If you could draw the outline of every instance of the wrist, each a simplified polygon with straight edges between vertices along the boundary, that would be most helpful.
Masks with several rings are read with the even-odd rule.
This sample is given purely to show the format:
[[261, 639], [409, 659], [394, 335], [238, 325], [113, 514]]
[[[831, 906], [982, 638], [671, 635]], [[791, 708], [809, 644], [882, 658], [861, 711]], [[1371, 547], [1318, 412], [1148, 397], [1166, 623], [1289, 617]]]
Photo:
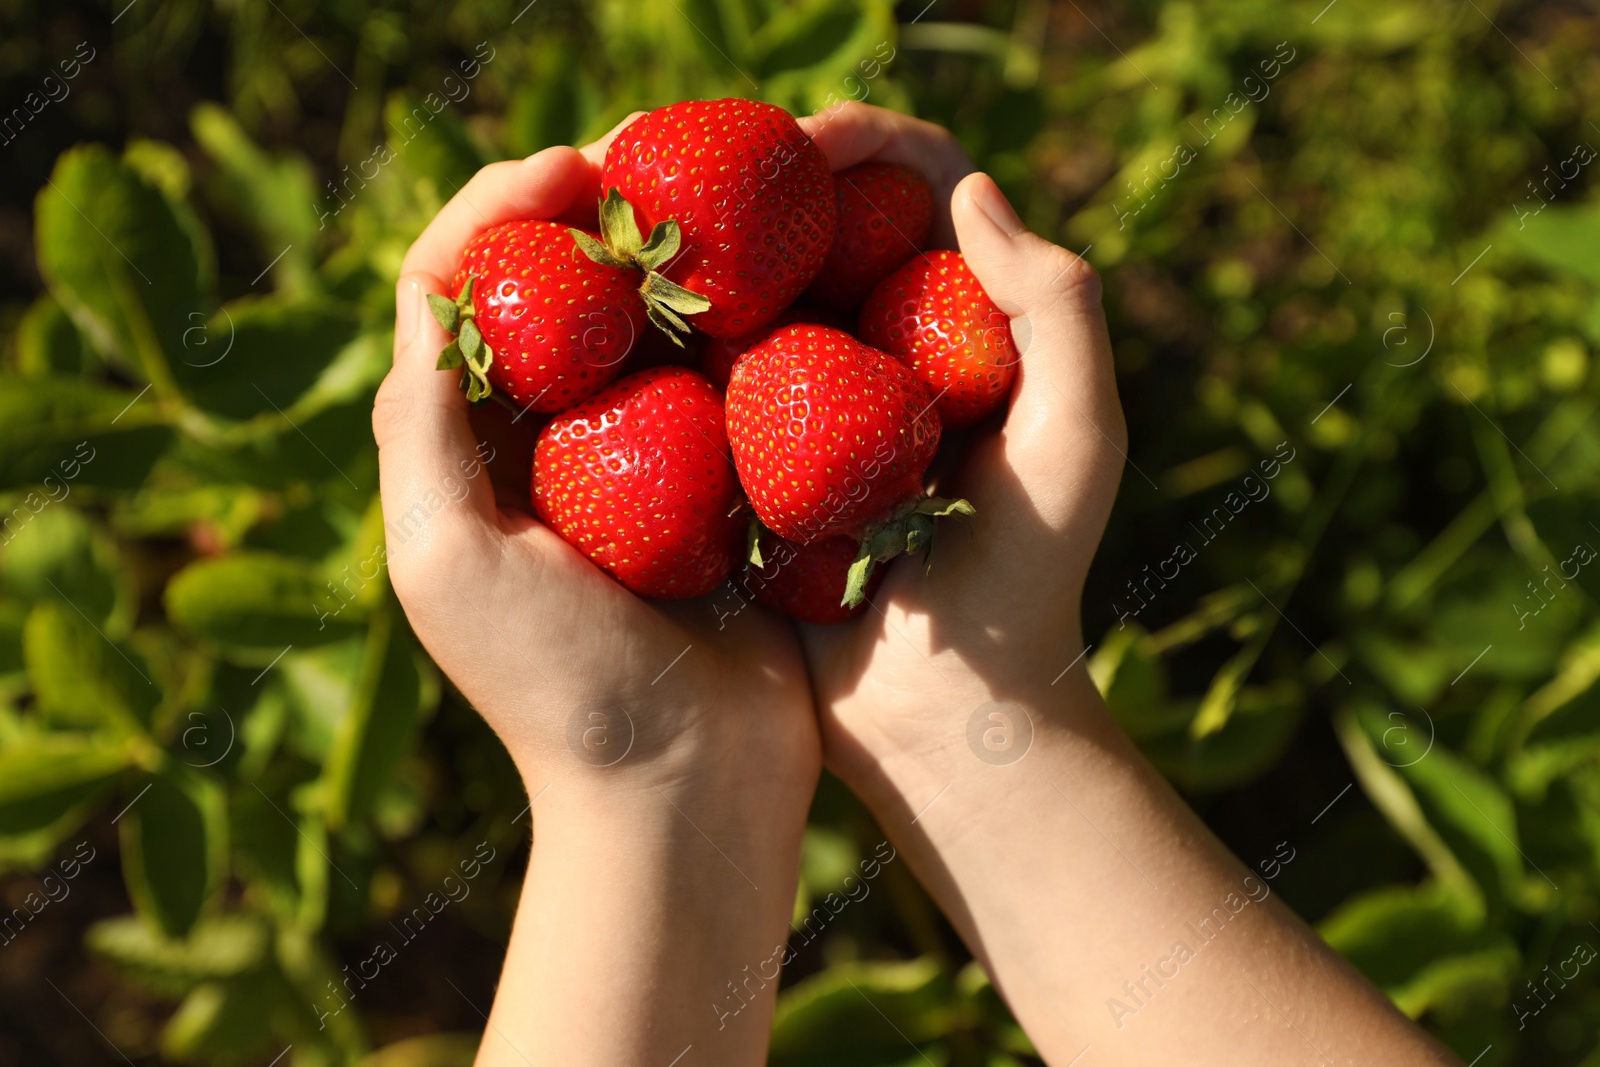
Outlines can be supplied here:
[[955, 793], [963, 794], [962, 808], [981, 821], [990, 799], [1005, 791], [992, 788], [1027, 771], [1047, 751], [1120, 749], [1128, 744], [1080, 661], [1052, 684], [983, 688], [924, 710], [914, 721], [885, 729], [875, 716], [862, 723], [832, 719], [824, 727], [829, 769], [855, 793], [887, 829], [918, 821]]
[[742, 824], [803, 824], [820, 769], [820, 750], [812, 709], [672, 701], [670, 691], [652, 701], [586, 701], [546, 716], [544, 726], [503, 738], [522, 778], [533, 811], [544, 820], [607, 831], [626, 826], [641, 834], [660, 829], [677, 810], [695, 819], [733, 827]]

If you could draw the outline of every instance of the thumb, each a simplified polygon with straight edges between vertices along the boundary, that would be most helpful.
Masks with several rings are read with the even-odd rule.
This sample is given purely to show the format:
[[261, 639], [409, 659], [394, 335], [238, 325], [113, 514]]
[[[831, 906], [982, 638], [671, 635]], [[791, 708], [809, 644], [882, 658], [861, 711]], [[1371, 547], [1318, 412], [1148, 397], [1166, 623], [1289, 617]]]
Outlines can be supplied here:
[[[436, 370], [439, 350], [450, 338], [430, 312], [425, 299], [429, 293], [447, 293], [445, 284], [427, 272], [413, 271], [398, 279], [394, 365], [379, 389], [373, 413], [373, 429], [379, 450], [380, 485], [385, 524], [389, 534], [391, 567], [416, 551], [437, 546], [447, 532], [461, 527], [461, 516], [485, 517], [493, 510], [493, 496], [488, 477], [478, 477], [493, 454], [481, 450], [468, 422], [467, 405], [456, 382], [460, 374]], [[446, 508], [462, 515], [445, 515]]]
[[[1061, 490], [1063, 478], [1078, 486], [1086, 473], [1108, 471], [1112, 491], [1126, 453], [1126, 428], [1117, 392], [1110, 340], [1101, 301], [1101, 284], [1095, 271], [1083, 258], [1028, 231], [992, 178], [978, 172], [965, 178], [952, 193], [952, 214], [962, 254], [980, 284], [1009, 320], [1022, 362], [1004, 432], [1006, 457], [1029, 490]], [[1092, 463], [1086, 471], [1078, 462], [1081, 458]]]

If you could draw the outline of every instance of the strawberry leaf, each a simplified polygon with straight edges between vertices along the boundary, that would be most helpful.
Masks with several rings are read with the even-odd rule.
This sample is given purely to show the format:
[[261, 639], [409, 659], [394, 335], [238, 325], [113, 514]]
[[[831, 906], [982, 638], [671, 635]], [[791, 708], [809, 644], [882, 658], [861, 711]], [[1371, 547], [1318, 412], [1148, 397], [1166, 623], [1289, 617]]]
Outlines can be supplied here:
[[681, 229], [676, 221], [669, 220], [657, 224], [652, 231], [649, 239], [640, 250], [636, 258], [638, 265], [648, 271], [655, 271], [669, 262], [677, 254], [681, 244]]
[[443, 295], [430, 293], [426, 295], [428, 304], [434, 316], [439, 323], [447, 332], [456, 333], [460, 329], [461, 317], [461, 308], [456, 302]]
[[977, 513], [967, 500], [924, 497], [913, 502], [892, 519], [867, 532], [861, 541], [858, 555], [848, 570], [845, 593], [840, 603], [853, 608], [865, 598], [865, 591], [876, 564], [890, 560], [899, 555], [917, 551], [931, 552], [937, 519], [950, 516], [969, 517]]
[[708, 298], [676, 284], [657, 272], [651, 271], [647, 276], [641, 291], [647, 300], [666, 306], [682, 314], [690, 315], [709, 310], [711, 304]]
[[596, 263], [620, 269], [624, 269], [630, 266], [628, 262], [612, 254], [606, 246], [589, 234], [577, 229], [570, 229], [569, 232], [582, 252]]
[[428, 303], [435, 317], [445, 329], [457, 334], [457, 338], [442, 348], [435, 369], [444, 370], [465, 367], [460, 384], [465, 390], [469, 402], [476, 402], [490, 396], [494, 392], [487, 376], [493, 361], [493, 354], [475, 321], [475, 311], [472, 300], [477, 275], [467, 277], [455, 301], [436, 294], [428, 294]]
[[650, 320], [680, 347], [684, 345], [679, 335], [691, 332], [683, 317], [707, 311], [712, 306], [709, 299], [665, 278], [657, 270], [675, 258], [682, 246], [681, 226], [674, 220], [661, 221], [652, 229], [648, 243], [642, 240], [633, 208], [614, 186], [608, 192], [600, 207], [600, 240], [580, 230], [569, 230], [576, 244], [590, 259], [605, 266], [642, 269], [646, 274], [639, 291], [644, 299]]
[[865, 590], [876, 562], [868, 548], [864, 544], [860, 552], [847, 571], [846, 589], [840, 603], [853, 608], [865, 599]]
[[632, 205], [627, 202], [617, 188], [613, 187], [609, 191], [600, 208], [601, 233], [606, 245], [617, 257], [627, 261], [635, 261], [641, 251], [643, 239], [639, 230]]
[[752, 516], [747, 533], [747, 560], [753, 567], [764, 568], [764, 558], [762, 554], [760, 542], [763, 528], [758, 518]]
[[[468, 320], [462, 325], [458, 339], [461, 353], [466, 361], [475, 367], [480, 366], [480, 358], [485, 347], [482, 335], [474, 321]], [[486, 369], [486, 361], [483, 368]]]
[[647, 314], [651, 321], [660, 329], [680, 348], [686, 347], [678, 334], [688, 332], [687, 324], [668, 309], [647, 302]]

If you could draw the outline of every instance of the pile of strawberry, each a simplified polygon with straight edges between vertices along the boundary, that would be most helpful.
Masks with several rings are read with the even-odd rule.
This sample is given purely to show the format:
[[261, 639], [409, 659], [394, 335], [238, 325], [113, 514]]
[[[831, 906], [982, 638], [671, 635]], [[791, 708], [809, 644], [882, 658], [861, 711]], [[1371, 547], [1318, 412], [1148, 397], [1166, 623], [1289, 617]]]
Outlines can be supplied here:
[[[933, 220], [933, 191], [919, 174], [898, 164], [868, 163], [832, 175], [824, 156], [783, 109], [760, 102], [729, 99], [675, 104], [646, 114], [617, 134], [604, 159], [598, 230], [589, 232], [546, 221], [518, 220], [487, 229], [468, 245], [453, 283], [458, 298], [430, 297], [435, 315], [455, 337], [440, 356], [440, 369], [460, 368], [469, 400], [497, 396], [519, 410], [553, 414], [536, 442], [531, 491], [540, 520], [633, 591], [651, 598], [704, 596], [733, 576], [764, 602], [807, 621], [838, 621], [860, 611], [882, 561], [928, 545], [937, 516], [973, 513], [969, 503], [929, 497], [923, 479], [945, 428], [976, 423], [1006, 401], [1018, 359], [1007, 322], [955, 251], [921, 252]], [[659, 329], [675, 346], [653, 343]]]

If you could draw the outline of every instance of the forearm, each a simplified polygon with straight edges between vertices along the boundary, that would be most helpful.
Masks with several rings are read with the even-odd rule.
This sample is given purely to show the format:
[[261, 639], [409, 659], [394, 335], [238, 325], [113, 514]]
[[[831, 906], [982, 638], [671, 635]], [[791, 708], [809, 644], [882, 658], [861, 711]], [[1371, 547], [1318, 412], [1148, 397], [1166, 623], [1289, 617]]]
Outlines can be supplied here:
[[1064, 1067], [1090, 1047], [1094, 1064], [1139, 1064], [1165, 1061], [1224, 1064], [1425, 1064], [1453, 1062], [1275, 899], [1269, 879], [1248, 870], [1232, 857], [1116, 727], [1081, 667], [1026, 705], [1034, 733], [1026, 754], [1012, 763], [986, 762], [970, 751], [958, 729], [942, 749], [880, 754], [875, 769], [854, 783], [999, 987], [1046, 1061]]
[[777, 983], [772, 954], [787, 941], [806, 806], [776, 811], [761, 795], [713, 796], [711, 789], [651, 790], [631, 796], [587, 794], [559, 782], [534, 804], [534, 846], [506, 961], [477, 1062], [481, 1067], [647, 1063], [667, 1067], [692, 1046], [682, 1063], [752, 1065], [764, 1062]]

